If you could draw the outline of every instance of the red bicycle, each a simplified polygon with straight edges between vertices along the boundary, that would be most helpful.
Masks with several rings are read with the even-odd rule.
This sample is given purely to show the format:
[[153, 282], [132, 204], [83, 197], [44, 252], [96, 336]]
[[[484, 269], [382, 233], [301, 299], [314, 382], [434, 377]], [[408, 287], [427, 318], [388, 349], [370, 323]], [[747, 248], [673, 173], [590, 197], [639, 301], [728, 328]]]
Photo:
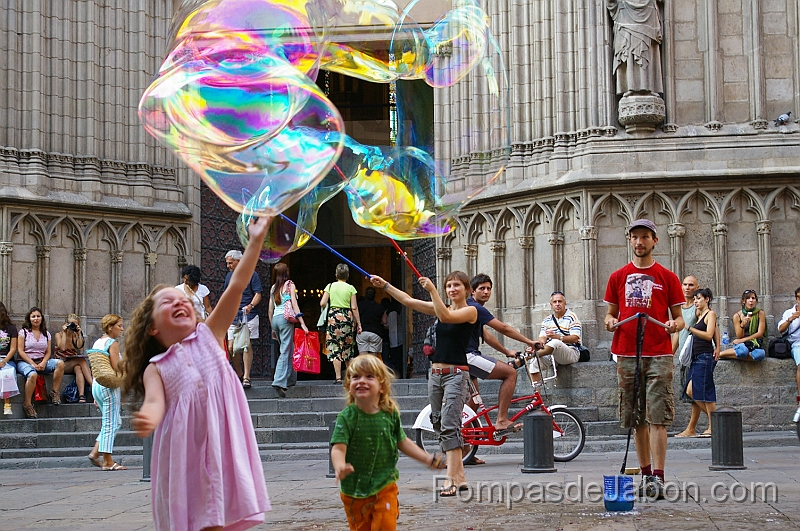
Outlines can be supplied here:
[[[552, 366], [552, 375], [537, 381], [531, 380], [533, 394], [513, 399], [511, 407], [522, 407], [511, 416], [512, 427], [499, 431], [493, 424], [489, 413], [497, 409], [497, 405], [486, 408], [478, 391], [470, 380], [470, 388], [474, 404], [478, 405], [477, 413], [465, 404], [462, 416], [462, 433], [465, 443], [463, 460], [466, 464], [475, 456], [480, 446], [500, 446], [507, 441], [509, 435], [520, 430], [512, 428], [524, 414], [539, 408], [553, 417], [553, 436], [554, 460], [561, 462], [570, 461], [579, 455], [584, 447], [586, 438], [584, 426], [576, 414], [564, 405], [554, 405], [548, 408], [543, 399], [539, 390], [545, 387], [546, 382], [554, 380], [557, 375], [556, 365], [551, 356]], [[418, 415], [413, 427], [415, 431], [417, 444], [429, 452], [440, 451], [438, 439], [435, 434], [430, 419], [431, 408], [428, 404]]]

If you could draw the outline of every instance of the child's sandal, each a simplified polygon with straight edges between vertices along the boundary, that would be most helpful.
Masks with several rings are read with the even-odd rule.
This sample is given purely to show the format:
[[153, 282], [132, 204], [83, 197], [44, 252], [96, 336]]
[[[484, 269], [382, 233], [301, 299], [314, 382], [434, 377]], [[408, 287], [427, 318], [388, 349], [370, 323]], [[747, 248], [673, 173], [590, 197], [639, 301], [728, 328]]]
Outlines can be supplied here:
[[86, 399], [85, 395], [79, 395], [78, 399], [78, 403], [86, 403]]

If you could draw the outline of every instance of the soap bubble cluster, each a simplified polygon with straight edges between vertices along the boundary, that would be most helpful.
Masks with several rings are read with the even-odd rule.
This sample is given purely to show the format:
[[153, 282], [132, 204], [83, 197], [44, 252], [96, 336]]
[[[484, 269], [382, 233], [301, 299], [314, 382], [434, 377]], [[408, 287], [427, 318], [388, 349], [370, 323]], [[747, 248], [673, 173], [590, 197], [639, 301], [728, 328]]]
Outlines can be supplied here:
[[[429, 18], [431, 6], [413, 1], [402, 10], [390, 0], [186, 0], [174, 18], [166, 59], [141, 99], [138, 112], [145, 128], [182, 158], [227, 205], [239, 212], [238, 233], [245, 244], [249, 217], [282, 213], [300, 226], [277, 218], [263, 247], [262, 258], [273, 261], [303, 245], [316, 228], [316, 217], [321, 205], [343, 190], [355, 223], [397, 240], [438, 236], [454, 230], [457, 211], [501, 174], [509, 157], [508, 90], [503, 61], [489, 27], [489, 17], [476, 0], [459, 0], [424, 28], [414, 20], [415, 12]], [[452, 147], [419, 142], [412, 133], [400, 134], [396, 146], [367, 146], [348, 136], [342, 116], [316, 82], [321, 69], [380, 84], [423, 79], [443, 101], [470, 93], [476, 104], [469, 109], [455, 109], [437, 119], [438, 129], [449, 128]], [[417, 120], [414, 103], [398, 103], [401, 125]]]

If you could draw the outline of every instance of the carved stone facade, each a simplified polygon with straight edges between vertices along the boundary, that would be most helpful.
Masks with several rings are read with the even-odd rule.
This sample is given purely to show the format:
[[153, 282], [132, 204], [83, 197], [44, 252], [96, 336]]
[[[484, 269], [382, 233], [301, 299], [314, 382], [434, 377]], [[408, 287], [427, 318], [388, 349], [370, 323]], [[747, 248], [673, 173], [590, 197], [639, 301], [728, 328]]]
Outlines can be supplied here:
[[200, 262], [200, 187], [197, 179], [141, 128], [136, 111], [138, 100], [165, 50], [167, 30], [174, 6], [171, 1], [133, 0], [121, 6], [95, 0], [80, 2], [12, 3], [0, 7], [0, 51], [6, 59], [0, 67], [0, 108], [0, 299], [7, 305], [16, 324], [32, 305], [41, 306], [52, 329], [72, 311], [84, 320], [84, 329], [91, 338], [100, 335], [99, 319], [110, 311], [128, 317], [152, 286], [158, 283], [178, 284], [180, 264]]
[[[715, 306], [727, 327], [744, 289], [756, 289], [769, 320], [769, 335], [775, 335], [775, 318], [792, 303], [794, 289], [800, 286], [800, 130], [796, 121], [775, 127], [773, 119], [786, 111], [800, 109], [800, 6], [793, 1], [734, 0], [720, 3], [697, 0], [656, 2], [663, 27], [660, 56], [664, 79], [658, 95], [617, 94], [613, 69], [613, 23], [604, 2], [529, 1], [514, 3], [490, 0], [486, 4], [508, 64], [511, 89], [512, 150], [505, 175], [462, 211], [457, 231], [438, 240], [439, 250], [449, 249], [447, 268], [494, 274], [501, 296], [490, 302], [493, 311], [526, 333], [535, 334], [548, 309], [549, 294], [559, 288], [583, 321], [587, 343], [603, 351], [612, 336], [597, 326], [607, 310], [602, 301], [609, 274], [630, 259], [624, 228], [633, 219], [650, 216], [659, 228], [657, 260], [680, 275], [692, 273], [715, 293]], [[468, 144], [457, 140], [452, 123], [460, 123], [476, 95], [453, 89], [437, 90], [440, 121], [436, 122], [437, 156], [450, 162], [455, 179], [480, 172]], [[627, 117], [631, 112], [648, 114], [649, 128]], [[652, 98], [635, 109], [629, 108], [630, 98]], [[495, 251], [503, 241], [506, 245], [500, 261]]]

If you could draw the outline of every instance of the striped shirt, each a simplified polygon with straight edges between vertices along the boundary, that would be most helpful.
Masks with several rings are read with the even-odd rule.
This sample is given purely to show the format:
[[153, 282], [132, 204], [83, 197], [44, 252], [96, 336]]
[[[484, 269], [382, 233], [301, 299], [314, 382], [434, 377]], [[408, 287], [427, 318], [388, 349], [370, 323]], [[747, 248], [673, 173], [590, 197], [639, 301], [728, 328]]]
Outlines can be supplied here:
[[[540, 331], [539, 337], [546, 337], [547, 332], [566, 335], [576, 335], [580, 340], [582, 333], [581, 323], [575, 314], [567, 309], [562, 317], [557, 319], [560, 331], [553, 320], [554, 314], [552, 314], [543, 320]], [[568, 346], [577, 350], [577, 346], [573, 344], [569, 344]], [[561, 330], [569, 332], [568, 334], [564, 334]]]

